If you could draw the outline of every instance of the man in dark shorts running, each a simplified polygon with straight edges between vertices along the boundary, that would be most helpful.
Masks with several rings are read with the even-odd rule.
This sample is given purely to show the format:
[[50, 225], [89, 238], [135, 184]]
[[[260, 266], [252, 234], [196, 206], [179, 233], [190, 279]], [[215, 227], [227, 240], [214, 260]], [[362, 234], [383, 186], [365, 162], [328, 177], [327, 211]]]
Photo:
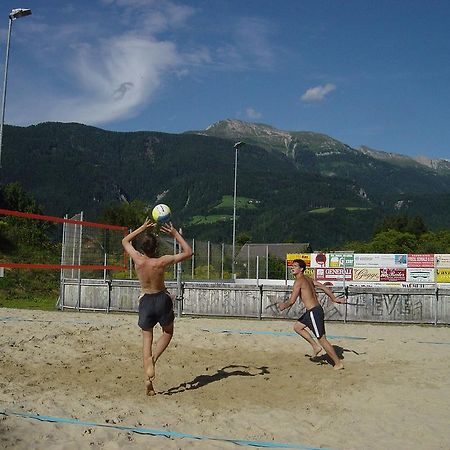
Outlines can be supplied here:
[[[156, 224], [147, 218], [141, 226], [123, 238], [122, 243], [123, 247], [133, 260], [140, 284], [141, 290], [141, 295], [139, 299], [139, 326], [142, 330], [143, 340], [143, 360], [147, 395], [155, 395], [153, 384], [155, 377], [155, 363], [167, 347], [172, 339], [174, 328], [173, 324], [174, 320], [173, 305], [172, 299], [168, 293], [164, 281], [164, 273], [167, 266], [178, 263], [191, 257], [193, 253], [191, 248], [171, 223], [162, 225], [160, 229], [177, 240], [181, 248], [181, 253], [156, 257], [157, 239], [154, 234], [147, 233], [142, 243], [142, 254], [132, 246], [132, 240], [143, 232], [154, 228]], [[156, 342], [154, 354], [152, 353], [153, 329], [157, 322], [161, 325], [163, 333]]]
[[[299, 259], [293, 261], [291, 269], [295, 279], [292, 292], [289, 299], [285, 302], [279, 303], [278, 307], [280, 311], [292, 306], [296, 301], [299, 296], [306, 307], [306, 311], [297, 321], [294, 326], [294, 330], [308, 342], [313, 347], [313, 357], [317, 357], [323, 348], [333, 361], [335, 370], [343, 369], [344, 365], [337, 355], [333, 347], [327, 339], [325, 334], [324, 311], [317, 298], [316, 287], [324, 291], [333, 302], [338, 303], [344, 303], [344, 301], [339, 301], [331, 290], [322, 284], [304, 275], [306, 264], [303, 260]], [[318, 341], [316, 342], [306, 328], [310, 329], [314, 334]]]

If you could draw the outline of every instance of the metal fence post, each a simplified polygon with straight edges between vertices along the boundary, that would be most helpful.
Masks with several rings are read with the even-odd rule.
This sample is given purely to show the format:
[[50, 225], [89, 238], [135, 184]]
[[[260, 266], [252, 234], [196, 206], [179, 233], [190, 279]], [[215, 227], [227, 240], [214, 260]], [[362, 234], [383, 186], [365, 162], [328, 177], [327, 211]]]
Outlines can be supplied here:
[[194, 280], [195, 274], [195, 240], [193, 237], [192, 242], [192, 248], [193, 254], [191, 258], [191, 276], [192, 280]]
[[259, 285], [260, 299], [259, 304], [258, 319], [261, 320], [262, 320], [262, 313], [263, 295], [263, 285]]
[[439, 293], [439, 289], [436, 284], [435, 291], [435, 312], [434, 325], [436, 326], [438, 322], [438, 311]]
[[207, 278], [209, 281], [210, 277], [210, 261], [211, 245], [210, 241], [207, 241]]
[[258, 285], [259, 283], [259, 255], [257, 255], [256, 258], [256, 281]]
[[223, 242], [221, 245], [221, 278], [223, 281], [224, 277], [224, 251], [225, 245]]
[[247, 244], [247, 277], [249, 280], [250, 276], [250, 244]]

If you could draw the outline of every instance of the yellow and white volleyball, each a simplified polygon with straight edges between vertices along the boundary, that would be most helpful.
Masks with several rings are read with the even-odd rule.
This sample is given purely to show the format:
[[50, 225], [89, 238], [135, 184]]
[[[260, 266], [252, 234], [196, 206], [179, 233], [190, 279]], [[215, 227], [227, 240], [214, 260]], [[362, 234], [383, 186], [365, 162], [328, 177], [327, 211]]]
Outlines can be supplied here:
[[158, 204], [153, 208], [152, 213], [152, 217], [154, 221], [158, 223], [162, 223], [170, 221], [171, 215], [171, 211], [170, 207], [164, 204]]

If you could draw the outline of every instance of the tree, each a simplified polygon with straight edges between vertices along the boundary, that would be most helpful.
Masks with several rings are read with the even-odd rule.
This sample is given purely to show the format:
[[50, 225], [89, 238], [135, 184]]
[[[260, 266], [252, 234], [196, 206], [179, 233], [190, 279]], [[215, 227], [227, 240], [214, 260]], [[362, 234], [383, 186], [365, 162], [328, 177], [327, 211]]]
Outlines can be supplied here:
[[386, 231], [380, 232], [374, 237], [372, 241], [367, 244], [366, 249], [367, 253], [415, 253], [418, 246], [418, 242], [417, 238], [414, 234], [410, 233], [397, 231], [397, 230], [390, 229]]
[[[48, 222], [38, 220], [28, 219], [11, 216], [4, 216], [0, 229], [1, 237], [5, 240], [5, 244], [4, 248], [15, 248], [15, 242], [27, 246], [41, 246], [49, 243], [49, 236], [53, 226]], [[0, 205], [9, 210], [37, 214], [42, 214], [42, 211], [33, 196], [27, 193], [19, 183], [11, 183], [0, 187], [1, 194], [0, 197]]]
[[286, 270], [286, 262], [283, 260], [274, 256], [269, 255], [268, 262], [268, 272], [269, 278], [274, 279], [281, 279], [285, 278]]
[[143, 223], [145, 219], [151, 212], [148, 208], [147, 204], [140, 200], [134, 200], [130, 203], [118, 203], [111, 205], [105, 209], [103, 211], [101, 215], [101, 221], [108, 224], [115, 225], [125, 226], [132, 229], [136, 229]]
[[435, 233], [431, 232], [424, 233], [419, 240], [418, 244], [417, 253], [450, 253], [450, 230], [442, 230]]
[[42, 214], [42, 209], [38, 206], [36, 201], [33, 196], [27, 193], [23, 188], [20, 183], [9, 183], [0, 188], [1, 193], [0, 198], [0, 205], [3, 205], [4, 209], [31, 213]]
[[402, 215], [397, 215], [385, 217], [382, 222], [375, 227], [374, 236], [375, 236], [379, 233], [390, 230], [395, 230], [401, 232], [406, 232], [414, 234], [415, 236], [419, 236], [427, 231], [427, 228], [424, 221], [421, 216], [417, 216], [410, 218], [404, 214], [400, 214]]

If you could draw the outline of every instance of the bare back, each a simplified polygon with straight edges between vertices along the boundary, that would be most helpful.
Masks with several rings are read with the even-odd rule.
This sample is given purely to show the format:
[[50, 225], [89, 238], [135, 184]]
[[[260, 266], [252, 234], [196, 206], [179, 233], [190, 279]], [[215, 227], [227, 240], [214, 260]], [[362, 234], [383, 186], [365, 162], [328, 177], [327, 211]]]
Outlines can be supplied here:
[[165, 268], [169, 265], [173, 263], [171, 255], [167, 255], [156, 258], [148, 257], [145, 255], [139, 253], [133, 257], [134, 262], [137, 275], [140, 282], [141, 290], [144, 293], [157, 293], [166, 290], [164, 278]]
[[[179, 263], [192, 256], [193, 252], [189, 245], [171, 223], [165, 224], [161, 226], [161, 231], [175, 238], [178, 243], [181, 247], [181, 252], [173, 255], [166, 255], [159, 257], [148, 256], [137, 251], [132, 244], [132, 240], [141, 233], [150, 228], [154, 228], [156, 225], [147, 218], [141, 226], [126, 236], [122, 240], [122, 244], [125, 250], [133, 260], [140, 283], [142, 292], [151, 294], [160, 292], [166, 290], [164, 279], [165, 268], [170, 265]], [[152, 252], [148, 254], [153, 254], [153, 250]]]

